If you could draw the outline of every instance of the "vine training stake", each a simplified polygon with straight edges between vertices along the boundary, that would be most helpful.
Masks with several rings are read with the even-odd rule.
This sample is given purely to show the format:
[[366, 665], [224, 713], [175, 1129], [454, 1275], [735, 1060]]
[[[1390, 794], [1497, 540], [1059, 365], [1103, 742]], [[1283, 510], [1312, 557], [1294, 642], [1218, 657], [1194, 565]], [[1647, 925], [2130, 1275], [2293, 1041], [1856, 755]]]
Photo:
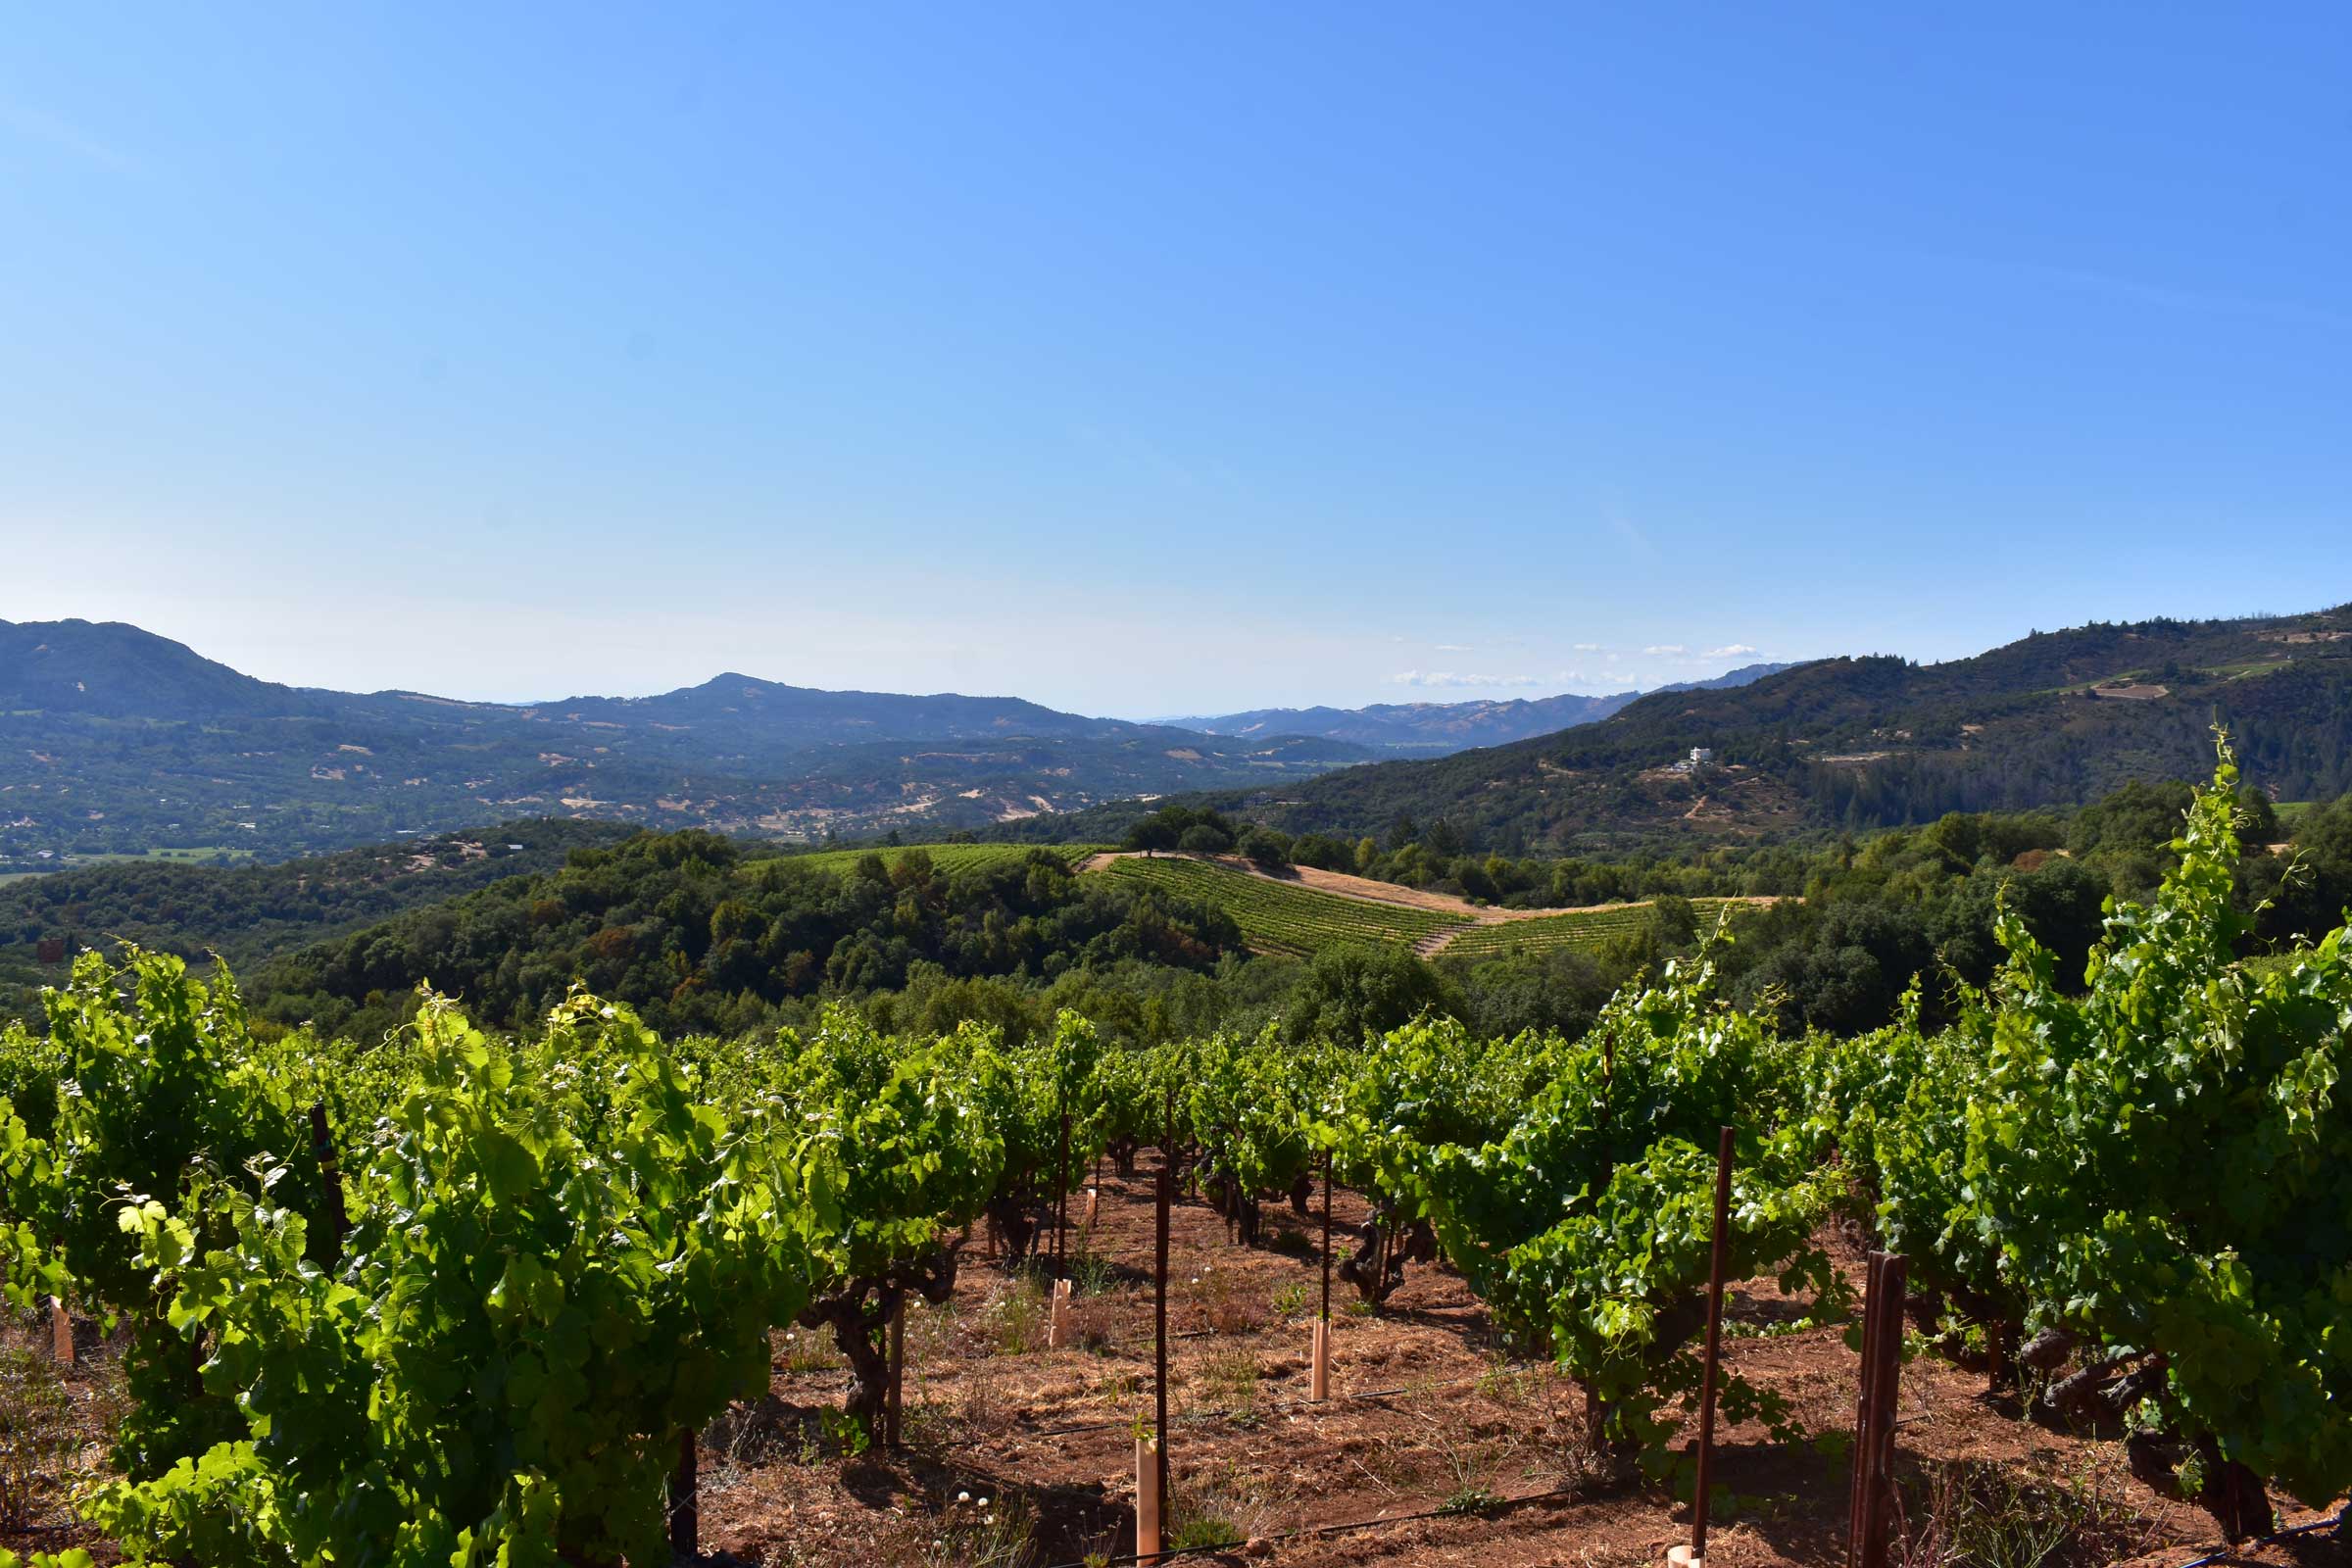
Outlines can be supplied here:
[[1729, 1208], [1736, 1130], [1726, 1125], [1720, 1133], [1714, 1200], [1711, 1262], [1698, 1444], [1695, 1470], [1691, 1543], [1687, 1546], [1675, 1546], [1667, 1556], [1675, 1568], [1696, 1568], [1704, 1562], [1709, 1517], [1712, 1435], [1719, 1368], [1722, 1303], [1728, 1259]]

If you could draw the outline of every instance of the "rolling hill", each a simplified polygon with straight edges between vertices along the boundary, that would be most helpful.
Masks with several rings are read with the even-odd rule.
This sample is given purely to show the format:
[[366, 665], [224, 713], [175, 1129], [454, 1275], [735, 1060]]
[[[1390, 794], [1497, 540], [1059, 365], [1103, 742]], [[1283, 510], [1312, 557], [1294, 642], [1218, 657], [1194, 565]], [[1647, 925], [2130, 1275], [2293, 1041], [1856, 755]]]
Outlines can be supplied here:
[[[1650, 915], [1651, 900], [1567, 909], [1507, 909], [1471, 904], [1461, 899], [1303, 867], [1268, 872], [1238, 857], [1118, 854], [1095, 857], [1083, 866], [1087, 874], [1107, 881], [1152, 887], [1228, 912], [1255, 951], [1306, 957], [1339, 947], [1368, 944], [1402, 944], [1424, 956], [1446, 956], [1474, 959], [1569, 948], [1594, 953], [1639, 931]], [[1690, 901], [1700, 923], [1709, 925], [1728, 908], [1736, 919], [1766, 901], [1705, 898]]]
[[[1563, 694], [1547, 698], [1375, 705], [1349, 710], [1326, 707], [1265, 709], [1206, 717], [1186, 717], [1167, 720], [1178, 726], [1230, 737], [1288, 735], [1336, 740], [1397, 753], [1439, 755], [1528, 738], [1604, 719], [1642, 698], [1642, 692], [1630, 691], [1600, 696]], [[1704, 681], [1669, 684], [1658, 691], [1719, 689], [1742, 685], [1790, 666], [1756, 662]]]
[[35, 1014], [30, 998], [40, 985], [61, 982], [60, 961], [41, 962], [41, 943], [61, 941], [67, 955], [123, 940], [198, 961], [216, 953], [240, 972], [282, 953], [357, 930], [410, 909], [464, 895], [506, 878], [556, 871], [576, 849], [611, 845], [631, 832], [616, 824], [562, 820], [515, 821], [478, 830], [422, 837], [268, 865], [223, 866], [125, 859], [0, 884], [0, 1017]]
[[[1924, 665], [1889, 657], [1838, 658], [1798, 665], [1736, 688], [1649, 694], [1603, 721], [1522, 742], [1432, 760], [1376, 763], [1298, 784], [1250, 813], [1289, 830], [1382, 834], [1400, 819], [1450, 821], [1473, 846], [1520, 852], [1592, 851], [1662, 838], [1748, 836], [1813, 827], [1863, 827], [1931, 820], [1950, 810], [2013, 809], [2081, 804], [2132, 779], [2198, 778], [2210, 771], [2214, 723], [2229, 727], [2248, 782], [2283, 800], [2328, 799], [2352, 786], [2352, 606], [2308, 614], [2209, 621], [2156, 620], [2039, 633], [1973, 658]], [[1690, 767], [1694, 747], [1713, 755]]]
[[[2352, 605], [2299, 615], [2096, 624], [2032, 635], [1976, 657], [1925, 665], [1886, 656], [1837, 658], [1788, 667], [1740, 685], [1655, 691], [1604, 719], [1531, 739], [1435, 758], [1377, 761], [1272, 789], [1205, 792], [1183, 801], [1293, 832], [1394, 839], [1400, 828], [1446, 821], [1466, 848], [1519, 856], [1610, 855], [1927, 821], [1953, 810], [2016, 810], [2084, 804], [2130, 781], [2199, 779], [2211, 773], [2214, 723], [2229, 727], [2247, 782], [2280, 801], [2328, 800], [2352, 788]], [[1132, 802], [998, 825], [990, 835], [1034, 841], [1116, 840], [1149, 808]], [[1693, 748], [1712, 754], [1693, 767]]]
[[1374, 755], [1346, 741], [1276, 736], [1233, 740], [1176, 728], [1064, 713], [1014, 698], [818, 691], [730, 673], [694, 687], [639, 699], [585, 696], [527, 706], [465, 702], [406, 691], [354, 694], [262, 682], [135, 626], [61, 621], [0, 625], [0, 872], [46, 868], [70, 859], [177, 846], [283, 858], [524, 815], [563, 815], [802, 840], [906, 829], [926, 835], [1136, 796], [1291, 779]]
[[1258, 874], [1240, 863], [1187, 856], [1147, 858], [1124, 856], [1100, 862], [1089, 874], [1111, 882], [1153, 888], [1226, 910], [1256, 951], [1307, 957], [1330, 947], [1361, 943], [1398, 943], [1427, 952], [1454, 930], [1471, 924], [1469, 915], [1384, 900], [1350, 898], [1316, 890], [1293, 880]]

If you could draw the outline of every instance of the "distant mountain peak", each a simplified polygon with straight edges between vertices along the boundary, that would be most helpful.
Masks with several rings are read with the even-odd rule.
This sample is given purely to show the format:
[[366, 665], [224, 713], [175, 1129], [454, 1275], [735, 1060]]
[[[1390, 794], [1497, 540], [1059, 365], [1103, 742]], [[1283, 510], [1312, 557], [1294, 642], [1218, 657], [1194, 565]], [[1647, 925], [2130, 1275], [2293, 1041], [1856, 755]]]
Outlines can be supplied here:
[[[1325, 707], [1257, 710], [1221, 715], [1169, 719], [1170, 724], [1227, 736], [1294, 735], [1378, 747], [1395, 754], [1432, 757], [1481, 747], [1505, 744], [1608, 718], [1645, 694], [1637, 689], [1606, 695], [1562, 694], [1544, 698], [1478, 698], [1446, 703], [1425, 699], [1406, 703], [1375, 704], [1351, 710]], [[1712, 689], [1740, 685], [1792, 666], [1758, 662], [1708, 680], [1659, 687], [1660, 691]]]
[[302, 693], [250, 676], [199, 655], [185, 645], [129, 623], [70, 618], [47, 622], [0, 623], [0, 708], [68, 710], [109, 717], [221, 711], [243, 714], [277, 709], [294, 712], [304, 708]]
[[1301, 776], [1376, 755], [1340, 741], [1240, 742], [1053, 710], [1021, 698], [817, 690], [726, 670], [697, 685], [638, 698], [578, 696], [529, 704], [471, 703], [409, 690], [357, 694], [262, 682], [135, 626], [59, 621], [0, 626], [0, 785], [11, 801], [0, 816], [0, 871], [50, 865], [62, 854], [98, 855], [195, 845], [280, 856], [532, 812], [803, 838], [896, 829], [934, 834], [1126, 798]]

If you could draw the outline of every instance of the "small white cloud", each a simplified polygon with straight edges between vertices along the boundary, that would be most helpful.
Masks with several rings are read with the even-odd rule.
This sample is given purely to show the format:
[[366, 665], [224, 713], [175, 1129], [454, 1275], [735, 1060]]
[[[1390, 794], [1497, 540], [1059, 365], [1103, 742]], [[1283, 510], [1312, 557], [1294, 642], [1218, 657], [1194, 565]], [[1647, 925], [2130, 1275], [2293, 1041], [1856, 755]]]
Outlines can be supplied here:
[[1707, 650], [1702, 657], [1710, 660], [1754, 655], [1759, 651], [1756, 647], [1740, 643], [1735, 643]]
[[1672, 645], [1653, 645], [1645, 647], [1642, 651], [1647, 656], [1682, 656], [1688, 652], [1686, 645], [1676, 644]]
[[1532, 675], [1511, 675], [1466, 672], [1406, 670], [1388, 677], [1389, 683], [1423, 688], [1487, 688], [1539, 686], [1544, 684], [1543, 678]]
[[1473, 651], [1472, 645], [1445, 644], [1435, 645], [1435, 651], [1452, 653]]
[[1578, 643], [1572, 645], [1573, 651], [1584, 653], [1591, 653], [1603, 651], [1601, 645], [1590, 643]]

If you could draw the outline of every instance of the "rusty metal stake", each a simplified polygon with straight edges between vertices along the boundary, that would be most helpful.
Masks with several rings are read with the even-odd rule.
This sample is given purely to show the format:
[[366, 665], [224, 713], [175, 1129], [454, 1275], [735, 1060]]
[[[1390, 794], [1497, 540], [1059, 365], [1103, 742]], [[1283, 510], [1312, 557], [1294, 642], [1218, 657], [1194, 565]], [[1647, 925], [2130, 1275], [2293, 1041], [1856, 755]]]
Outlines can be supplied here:
[[1892, 1444], [1900, 1378], [1900, 1354], [1907, 1261], [1901, 1256], [1875, 1252], [1870, 1255], [1864, 1317], [1862, 1388], [1858, 1403], [1849, 1536], [1849, 1562], [1856, 1568], [1888, 1568]]
[[1157, 1505], [1164, 1519], [1168, 1496], [1167, 1278], [1171, 1206], [1175, 1188], [1175, 1149], [1173, 1092], [1167, 1092], [1165, 1144], [1157, 1187], [1154, 1250], [1155, 1266], [1155, 1416], [1154, 1441]]
[[1735, 1130], [1728, 1126], [1721, 1128], [1715, 1189], [1708, 1311], [1704, 1355], [1699, 1440], [1694, 1489], [1691, 1558], [1704, 1559], [1709, 1517], [1712, 1435], [1719, 1371], [1722, 1304], [1729, 1250], [1729, 1207], [1733, 1168]]
[[1866, 1254], [1864, 1300], [1861, 1315], [1862, 1332], [1854, 1436], [1850, 1456], [1847, 1561], [1849, 1566], [1857, 1562], [1861, 1549], [1864, 1494], [1868, 1467], [1865, 1457], [1871, 1449], [1871, 1434], [1876, 1408], [1875, 1356], [1879, 1315], [1883, 1308], [1883, 1252], [1873, 1250]]
[[669, 1540], [672, 1551], [691, 1557], [699, 1551], [698, 1455], [696, 1434], [690, 1429], [682, 1429], [678, 1435], [678, 1455], [670, 1485]]
[[901, 1292], [891, 1320], [888, 1351], [889, 1371], [885, 1409], [885, 1441], [888, 1447], [895, 1451], [902, 1446], [903, 1387], [905, 1366], [905, 1294]]

